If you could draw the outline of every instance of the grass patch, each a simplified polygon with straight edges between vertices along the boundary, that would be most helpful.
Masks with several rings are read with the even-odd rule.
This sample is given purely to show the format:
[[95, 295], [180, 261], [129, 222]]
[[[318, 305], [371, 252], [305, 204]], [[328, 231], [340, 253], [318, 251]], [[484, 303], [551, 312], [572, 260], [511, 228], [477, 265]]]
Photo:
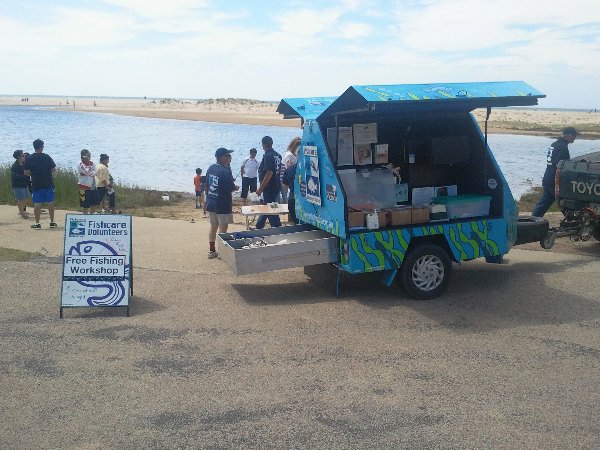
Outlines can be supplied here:
[[[530, 190], [521, 196], [517, 203], [518, 209], [521, 212], [531, 212], [541, 197], [542, 196], [543, 188], [541, 187], [535, 187]], [[553, 203], [547, 212], [558, 212], [560, 211], [555, 201]]]
[[[134, 215], [143, 215], [147, 217], [151, 217], [146, 211], [138, 214], [138, 209], [152, 208], [157, 209], [185, 201], [189, 201], [189, 195], [182, 193], [169, 193], [170, 199], [168, 203], [163, 200], [163, 192], [133, 185], [119, 184], [115, 183], [114, 187], [116, 194], [117, 209]], [[55, 195], [55, 206], [59, 209], [80, 210], [79, 201], [78, 178], [77, 174], [73, 169], [63, 168], [58, 168], [54, 175]], [[17, 205], [11, 187], [11, 164], [0, 165], [0, 204]]]
[[15, 249], [0, 247], [0, 261], [13, 261], [24, 262], [31, 261], [32, 257], [38, 256], [38, 254]]

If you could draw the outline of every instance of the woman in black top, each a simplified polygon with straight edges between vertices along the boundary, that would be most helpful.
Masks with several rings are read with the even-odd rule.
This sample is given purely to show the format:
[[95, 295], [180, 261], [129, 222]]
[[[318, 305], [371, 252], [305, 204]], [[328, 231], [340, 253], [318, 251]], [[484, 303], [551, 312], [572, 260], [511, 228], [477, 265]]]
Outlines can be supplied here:
[[26, 202], [29, 196], [29, 188], [28, 190], [29, 177], [24, 174], [24, 165], [25, 156], [22, 150], [17, 150], [12, 154], [16, 161], [12, 164], [11, 171], [12, 188], [16, 199], [18, 208], [18, 212], [21, 217], [27, 219], [29, 216], [25, 210], [26, 206]]

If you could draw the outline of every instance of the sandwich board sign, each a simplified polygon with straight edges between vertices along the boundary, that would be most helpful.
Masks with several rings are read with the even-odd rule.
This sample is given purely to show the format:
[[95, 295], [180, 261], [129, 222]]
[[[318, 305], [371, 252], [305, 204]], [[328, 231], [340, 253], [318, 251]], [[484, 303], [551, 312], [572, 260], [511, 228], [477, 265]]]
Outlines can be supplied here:
[[65, 220], [64, 250], [60, 310], [60, 317], [63, 318], [63, 308], [78, 307], [125, 307], [129, 317], [129, 301], [133, 291], [132, 258], [132, 223], [130, 215], [97, 215], [67, 214]]

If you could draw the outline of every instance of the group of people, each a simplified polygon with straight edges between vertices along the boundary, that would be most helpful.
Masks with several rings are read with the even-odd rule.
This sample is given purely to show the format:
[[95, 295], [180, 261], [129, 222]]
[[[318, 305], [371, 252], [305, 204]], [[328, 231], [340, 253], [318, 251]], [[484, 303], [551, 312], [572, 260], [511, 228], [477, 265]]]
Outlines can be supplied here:
[[34, 153], [31, 155], [20, 150], [16, 150], [13, 154], [15, 161], [11, 168], [12, 189], [16, 199], [20, 217], [29, 218], [26, 208], [26, 203], [30, 193], [34, 207], [34, 211], [35, 223], [30, 227], [34, 229], [41, 229], [40, 221], [42, 205], [46, 203], [50, 219], [49, 228], [56, 228], [57, 225], [54, 219], [54, 201], [55, 195], [53, 179], [53, 174], [56, 170], [56, 166], [52, 158], [48, 155], [44, 153], [44, 142], [40, 139], [36, 139], [33, 143]]
[[[44, 152], [44, 142], [40, 139], [36, 139], [33, 143], [34, 153], [30, 155], [20, 150], [16, 150], [13, 154], [15, 161], [11, 168], [11, 180], [13, 192], [17, 201], [18, 213], [23, 219], [28, 219], [29, 215], [26, 210], [27, 201], [30, 194], [34, 209], [35, 223], [31, 225], [31, 229], [41, 229], [40, 221], [42, 206], [46, 203], [50, 219], [49, 228], [56, 228], [57, 224], [54, 219], [55, 207], [55, 189], [53, 175], [56, 170], [56, 165], [52, 158]], [[78, 166], [78, 181], [80, 205], [85, 214], [92, 213], [103, 203], [105, 197], [108, 197], [108, 211], [115, 213], [115, 197], [112, 178], [108, 169], [109, 156], [105, 154], [100, 154], [100, 163], [97, 165], [92, 162], [90, 150], [84, 149], [81, 153], [81, 161]]]
[[115, 214], [116, 197], [113, 185], [113, 180], [108, 169], [109, 157], [107, 154], [100, 154], [99, 161], [97, 165], [91, 160], [91, 152], [87, 149], [83, 149], [80, 154], [81, 160], [78, 166], [78, 182], [80, 206], [84, 214], [92, 214], [98, 211], [105, 198], [108, 198], [108, 212]]
[[[257, 196], [262, 196], [262, 202], [266, 204], [282, 200], [288, 202], [291, 220], [297, 224], [295, 213], [294, 183], [297, 161], [297, 155], [301, 140], [299, 137], [292, 139], [283, 158], [278, 152], [273, 149], [273, 139], [269, 136], [263, 136], [261, 143], [264, 153], [260, 165], [256, 159], [257, 152], [255, 148], [251, 149], [249, 156], [242, 164], [240, 171], [242, 178], [242, 191], [241, 196], [245, 205], [249, 192], [255, 192]], [[227, 233], [228, 225], [233, 222], [232, 203], [232, 193], [240, 188], [235, 183], [231, 168], [231, 150], [221, 147], [215, 151], [216, 163], [210, 166], [206, 172], [205, 185], [206, 198], [205, 205], [210, 221], [208, 258], [212, 259], [218, 256], [216, 249], [216, 232]], [[257, 220], [255, 229], [263, 229], [268, 220], [271, 227], [277, 227], [281, 226], [279, 215], [261, 215]], [[202, 187], [200, 178], [197, 184], [195, 179], [197, 197], [202, 195]]]

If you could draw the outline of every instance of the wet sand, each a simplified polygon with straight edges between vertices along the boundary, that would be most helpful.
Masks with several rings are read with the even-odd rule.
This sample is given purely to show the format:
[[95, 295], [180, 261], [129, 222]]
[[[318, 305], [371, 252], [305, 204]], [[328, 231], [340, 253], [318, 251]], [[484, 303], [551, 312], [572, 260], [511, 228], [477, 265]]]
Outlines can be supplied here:
[[[299, 119], [284, 119], [276, 110], [278, 103], [244, 99], [227, 99], [193, 100], [188, 99], [96, 98], [30, 97], [28, 102], [22, 102], [19, 96], [2, 96], [0, 100], [0, 105], [35, 106], [53, 107], [58, 109], [117, 114], [131, 116], [243, 124], [297, 127], [301, 124]], [[565, 126], [583, 127], [582, 138], [600, 138], [600, 112], [563, 111], [536, 109], [494, 108], [490, 117], [488, 127], [489, 133], [501, 133], [547, 135], [558, 135]], [[475, 110], [475, 116], [481, 124], [485, 119], [485, 110]]]

